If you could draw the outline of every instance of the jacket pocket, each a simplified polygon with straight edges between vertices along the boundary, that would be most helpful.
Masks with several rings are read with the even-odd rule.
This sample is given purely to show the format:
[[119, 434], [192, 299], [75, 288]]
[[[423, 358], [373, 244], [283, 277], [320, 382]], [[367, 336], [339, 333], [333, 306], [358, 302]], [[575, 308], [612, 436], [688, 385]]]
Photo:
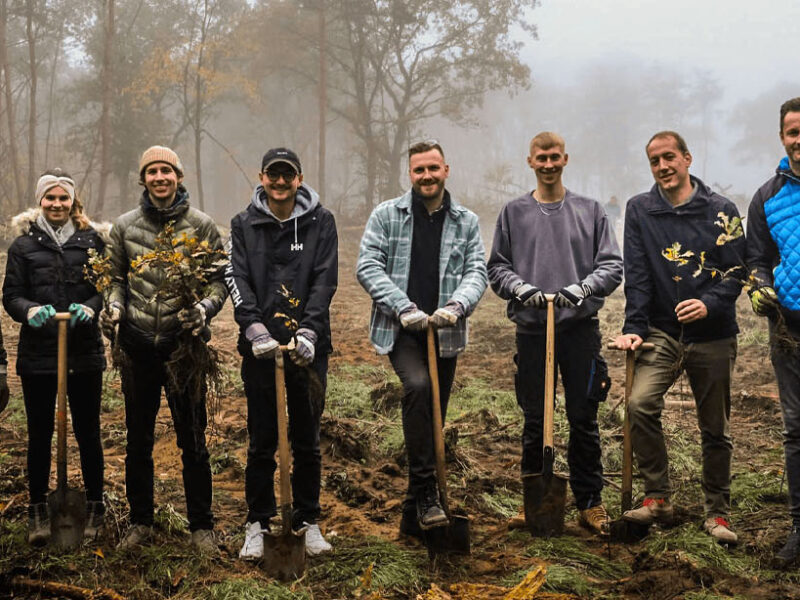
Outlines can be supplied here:
[[608, 369], [607, 364], [601, 355], [597, 355], [593, 358], [587, 390], [587, 398], [597, 403], [604, 402], [608, 395], [611, 385], [611, 380], [608, 374]]

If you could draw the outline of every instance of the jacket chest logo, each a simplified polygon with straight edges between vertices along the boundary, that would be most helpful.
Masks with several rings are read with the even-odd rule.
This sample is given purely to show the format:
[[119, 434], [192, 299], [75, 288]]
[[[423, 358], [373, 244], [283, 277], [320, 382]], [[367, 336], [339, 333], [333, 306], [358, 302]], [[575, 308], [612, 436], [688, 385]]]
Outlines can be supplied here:
[[295, 252], [304, 250], [303, 249], [303, 243], [299, 243], [295, 242], [290, 245], [290, 247], [291, 251]]

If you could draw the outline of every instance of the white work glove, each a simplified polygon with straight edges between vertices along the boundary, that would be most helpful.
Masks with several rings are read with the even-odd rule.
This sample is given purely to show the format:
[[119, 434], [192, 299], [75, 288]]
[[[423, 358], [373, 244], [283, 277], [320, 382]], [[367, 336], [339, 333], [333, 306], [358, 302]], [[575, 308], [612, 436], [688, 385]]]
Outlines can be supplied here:
[[465, 311], [463, 305], [459, 302], [454, 300], [450, 300], [444, 306], [437, 309], [430, 318], [435, 328], [443, 328], [455, 326], [459, 319], [465, 315]]
[[547, 303], [543, 292], [538, 288], [530, 284], [523, 282], [514, 289], [513, 293], [516, 298], [516, 300], [526, 307], [533, 306], [538, 309], [542, 309], [546, 308]]
[[251, 342], [252, 351], [255, 358], [260, 359], [265, 359], [272, 358], [278, 350], [280, 345], [270, 334], [265, 325], [259, 322], [251, 324], [246, 330], [245, 335], [246, 339]]
[[115, 329], [122, 318], [123, 314], [123, 306], [117, 302], [113, 302], [101, 312], [99, 319], [102, 332], [109, 339], [113, 339], [115, 334]]
[[557, 292], [554, 301], [555, 306], [561, 308], [577, 308], [582, 303], [584, 299], [590, 297], [593, 293], [592, 289], [586, 284], [573, 284], [563, 288]]
[[317, 334], [309, 328], [299, 328], [296, 333], [296, 342], [294, 347], [289, 352], [289, 357], [297, 366], [304, 367], [309, 365], [313, 362], [315, 354], [315, 345], [317, 341]]
[[206, 308], [202, 301], [197, 303], [191, 308], [185, 308], [179, 311], [177, 316], [181, 323], [183, 329], [190, 329], [193, 336], [199, 335], [203, 330], [206, 324]]
[[418, 309], [413, 303], [412, 306], [404, 311], [399, 315], [401, 324], [401, 326], [409, 331], [424, 331], [427, 327], [428, 319], [428, 315], [424, 312]]

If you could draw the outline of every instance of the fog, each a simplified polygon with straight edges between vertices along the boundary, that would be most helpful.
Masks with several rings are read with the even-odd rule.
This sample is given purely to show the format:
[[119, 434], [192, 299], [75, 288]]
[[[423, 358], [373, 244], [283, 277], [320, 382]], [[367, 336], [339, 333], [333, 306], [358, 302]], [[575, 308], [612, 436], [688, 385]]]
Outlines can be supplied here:
[[447, 185], [458, 199], [491, 220], [504, 202], [534, 187], [535, 178], [525, 162], [530, 138], [541, 130], [554, 130], [565, 136], [570, 160], [564, 176], [569, 189], [607, 201], [612, 194], [623, 200], [653, 185], [643, 149], [652, 132], [672, 128], [684, 134], [694, 158], [692, 172], [743, 205], [774, 169], [783, 153], [777, 136], [779, 103], [799, 94], [796, 24], [800, 21], [800, 2], [761, 2], [577, 0], [383, 1], [108, 0], [89, 2], [40, 0], [20, 6], [0, 0], [0, 41], [7, 52], [0, 56], [0, 158], [0, 207], [6, 217], [33, 203], [30, 181], [45, 169], [60, 166], [74, 173], [89, 211], [109, 219], [138, 204], [137, 158], [149, 144], [168, 144], [181, 155], [192, 200], [224, 224], [248, 203], [263, 154], [269, 147], [290, 146], [301, 155], [306, 183], [318, 189], [342, 222], [362, 223], [373, 205], [401, 192], [407, 184], [405, 150], [412, 142], [433, 137], [443, 145], [452, 173]]

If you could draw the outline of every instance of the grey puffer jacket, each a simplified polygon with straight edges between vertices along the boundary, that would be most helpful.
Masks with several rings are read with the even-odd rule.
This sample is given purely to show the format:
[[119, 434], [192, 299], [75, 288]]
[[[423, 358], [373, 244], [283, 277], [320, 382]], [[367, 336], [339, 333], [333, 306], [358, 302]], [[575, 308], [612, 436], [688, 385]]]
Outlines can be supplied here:
[[[181, 327], [177, 314], [183, 308], [177, 300], [154, 299], [164, 279], [163, 271], [148, 268], [143, 273], [133, 273], [130, 268], [131, 261], [153, 250], [156, 238], [167, 222], [174, 221], [175, 238], [180, 238], [183, 233], [201, 240], [207, 240], [213, 249], [223, 249], [221, 238], [214, 222], [208, 215], [189, 206], [189, 193], [180, 185], [175, 202], [165, 210], [154, 207], [145, 189], [139, 207], [120, 216], [112, 227], [108, 249], [112, 266], [112, 290], [109, 302], [119, 302], [125, 309], [120, 328], [120, 343], [126, 351], [133, 354], [152, 351], [154, 347], [166, 356], [171, 351]], [[221, 308], [227, 296], [223, 268], [208, 284], [205, 295], [206, 316], [209, 321]]]

